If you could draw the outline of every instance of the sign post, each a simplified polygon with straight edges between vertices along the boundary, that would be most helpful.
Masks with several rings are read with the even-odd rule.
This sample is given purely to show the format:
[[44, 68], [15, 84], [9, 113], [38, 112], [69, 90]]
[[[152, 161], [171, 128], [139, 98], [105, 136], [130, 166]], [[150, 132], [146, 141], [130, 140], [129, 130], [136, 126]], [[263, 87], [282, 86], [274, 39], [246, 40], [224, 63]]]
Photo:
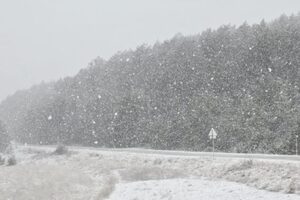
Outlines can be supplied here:
[[212, 128], [209, 133], [209, 137], [212, 141], [213, 149], [213, 153], [212, 156], [214, 160], [215, 145], [214, 142], [215, 138], [216, 140], [217, 134], [217, 132], [213, 129], [215, 128]]
[[296, 135], [296, 156], [298, 156], [298, 135]]

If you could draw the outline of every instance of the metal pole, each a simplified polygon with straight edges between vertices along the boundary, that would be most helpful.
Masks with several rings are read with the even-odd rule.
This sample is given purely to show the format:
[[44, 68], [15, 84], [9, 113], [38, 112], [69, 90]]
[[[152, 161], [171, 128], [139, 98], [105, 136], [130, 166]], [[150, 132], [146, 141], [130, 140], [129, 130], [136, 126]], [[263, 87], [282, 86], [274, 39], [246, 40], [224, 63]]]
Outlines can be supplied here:
[[213, 145], [213, 161], [214, 159], [214, 138], [212, 139]]
[[296, 135], [296, 154], [298, 157], [298, 135]]

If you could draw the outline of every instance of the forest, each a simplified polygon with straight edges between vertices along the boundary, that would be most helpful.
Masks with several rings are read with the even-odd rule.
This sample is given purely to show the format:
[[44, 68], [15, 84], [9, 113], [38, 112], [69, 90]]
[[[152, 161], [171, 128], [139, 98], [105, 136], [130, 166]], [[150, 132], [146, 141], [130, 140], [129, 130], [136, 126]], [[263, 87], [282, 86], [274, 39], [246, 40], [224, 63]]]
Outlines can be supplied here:
[[208, 29], [200, 34], [187, 36], [177, 34], [171, 39], [150, 45], [144, 44], [135, 49], [119, 52], [107, 60], [98, 57], [92, 61], [74, 77], [68, 77], [52, 82], [36, 85], [26, 90], [19, 91], [3, 100], [0, 105], [0, 119], [5, 125], [10, 138], [17, 142], [31, 144], [52, 144], [63, 143], [69, 145], [75, 145], [120, 148], [135, 147], [178, 150], [211, 151], [211, 142], [207, 136], [212, 127], [219, 133], [215, 143], [217, 151], [230, 152], [295, 154], [296, 137], [300, 135], [300, 14], [289, 16], [283, 15], [270, 22], [261, 21], [260, 23], [251, 25], [245, 23], [239, 26], [224, 25], [214, 30]]

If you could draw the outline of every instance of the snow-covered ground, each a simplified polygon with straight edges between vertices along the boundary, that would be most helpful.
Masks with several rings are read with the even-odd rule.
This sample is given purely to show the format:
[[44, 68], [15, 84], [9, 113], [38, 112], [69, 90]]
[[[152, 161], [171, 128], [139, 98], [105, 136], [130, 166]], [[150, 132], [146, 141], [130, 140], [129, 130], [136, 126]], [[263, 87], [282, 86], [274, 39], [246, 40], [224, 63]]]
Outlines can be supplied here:
[[160, 180], [146, 181], [127, 183], [122, 183], [117, 185], [116, 189], [109, 199], [110, 200], [118, 200], [123, 199], [134, 200], [187, 200], [197, 200], [201, 199], [206, 200], [258, 200], [293, 200], [300, 199], [300, 196], [280, 194], [272, 192], [267, 192], [262, 190], [258, 190], [239, 184], [230, 182], [220, 181], [213, 181], [202, 179], [171, 179], [167, 180]]
[[105, 199], [114, 200], [119, 199], [124, 200], [175, 199], [206, 199], [221, 200], [228, 199], [232, 200], [239, 199], [259, 199], [286, 200], [291, 199], [296, 200], [300, 199], [300, 163], [296, 161], [290, 161], [254, 160], [234, 158], [218, 158], [214, 160], [208, 157], [154, 154], [114, 151], [114, 152], [92, 149], [75, 149], [64, 155], [52, 155], [53, 147], [19, 147], [16, 151], [18, 164], [14, 166], [0, 166], [0, 200], [44, 200], [51, 199], [66, 200], [71, 199], [98, 200]]

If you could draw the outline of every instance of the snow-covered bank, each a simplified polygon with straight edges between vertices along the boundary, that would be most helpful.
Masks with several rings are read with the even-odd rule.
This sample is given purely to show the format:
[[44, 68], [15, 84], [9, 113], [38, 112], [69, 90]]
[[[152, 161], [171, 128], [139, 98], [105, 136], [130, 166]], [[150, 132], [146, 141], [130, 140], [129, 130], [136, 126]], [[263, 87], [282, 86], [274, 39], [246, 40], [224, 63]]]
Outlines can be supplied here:
[[108, 200], [121, 200], [119, 199], [128, 200], [170, 200], [168, 199], [177, 200], [182, 200], [186, 199], [191, 200], [197, 200], [201, 199], [206, 200], [256, 200], [260, 199], [269, 200], [296, 200], [300, 199], [300, 196], [281, 194], [271, 192], [267, 192], [262, 190], [257, 190], [243, 185], [230, 182], [218, 181], [213, 181], [201, 179], [174, 179], [170, 180], [162, 180], [144, 181], [129, 183], [122, 183], [117, 185], [115, 191]]
[[[207, 195], [219, 194], [225, 198], [218, 199], [235, 199], [227, 193], [239, 194], [242, 199], [251, 199], [251, 194], [256, 192], [264, 199], [300, 199], [300, 162], [279, 162], [243, 159], [221, 158], [213, 160], [207, 157], [164, 155], [159, 155], [124, 152], [114, 152], [84, 149], [73, 149], [70, 153], [63, 155], [52, 155], [54, 148], [48, 147], [21, 147], [15, 152], [19, 163], [13, 167], [0, 166], [0, 200], [14, 199], [18, 200], [35, 199], [92, 199], [98, 200], [110, 198], [127, 200], [127, 198], [117, 198], [127, 190], [129, 199], [134, 195], [138, 199], [145, 199], [139, 195], [155, 194], [162, 189], [162, 195], [167, 191], [171, 191], [170, 198], [180, 197], [180, 189], [184, 192], [185, 199], [192, 199], [200, 193]], [[255, 188], [278, 192], [272, 193], [264, 191], [259, 191]], [[181, 188], [171, 186], [180, 183]], [[171, 188], [163, 187], [170, 184]], [[220, 187], [210, 187], [216, 184]], [[136, 194], [128, 194], [135, 191]], [[297, 193], [295, 194], [283, 194], [285, 193]], [[233, 187], [230, 191], [226, 189]], [[231, 182], [221, 181], [222, 179]]]
[[282, 161], [275, 160], [227, 158], [217, 158], [213, 160], [209, 157], [205, 156], [201, 157], [193, 156], [190, 157], [184, 156], [144, 153], [136, 153], [127, 151], [109, 152], [108, 151], [81, 149], [80, 152], [89, 152], [92, 154], [101, 155], [104, 160], [112, 159], [114, 163], [117, 162], [119, 166], [125, 166], [120, 168], [117, 173], [122, 176], [122, 180], [131, 181], [152, 180], [159, 179], [180, 178], [193, 176], [200, 177], [206, 177], [212, 179], [221, 179], [233, 182], [241, 183], [256, 188], [275, 192], [292, 193], [300, 194], [300, 162], [296, 161]]

